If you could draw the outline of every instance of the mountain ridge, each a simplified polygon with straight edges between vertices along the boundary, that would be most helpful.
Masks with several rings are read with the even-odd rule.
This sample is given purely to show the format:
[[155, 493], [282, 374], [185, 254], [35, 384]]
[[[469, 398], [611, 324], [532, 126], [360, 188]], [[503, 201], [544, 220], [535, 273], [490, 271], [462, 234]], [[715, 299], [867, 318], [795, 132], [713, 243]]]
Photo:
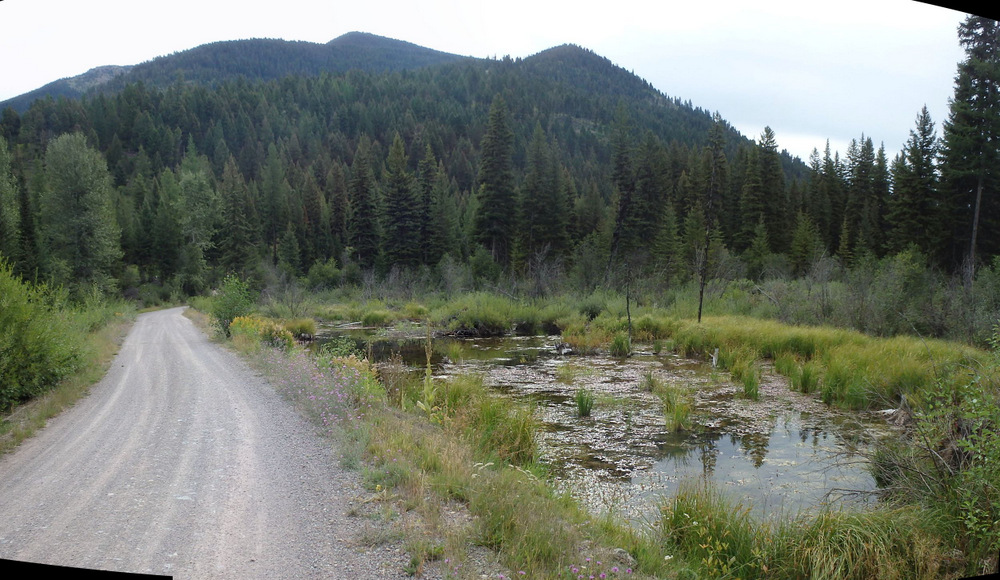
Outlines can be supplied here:
[[104, 65], [95, 67], [80, 75], [59, 79], [0, 103], [0, 109], [10, 107], [19, 113], [26, 111], [35, 100], [48, 97], [78, 98], [91, 91], [118, 91], [130, 82], [141, 82], [163, 88], [176, 81], [214, 84], [240, 76], [255, 80], [270, 80], [293, 74], [316, 76], [323, 72], [340, 73], [355, 69], [377, 72], [414, 69], [470, 58], [420, 46], [409, 42], [352, 30], [325, 43], [265, 38], [257, 38], [217, 41], [200, 45], [133, 65]]

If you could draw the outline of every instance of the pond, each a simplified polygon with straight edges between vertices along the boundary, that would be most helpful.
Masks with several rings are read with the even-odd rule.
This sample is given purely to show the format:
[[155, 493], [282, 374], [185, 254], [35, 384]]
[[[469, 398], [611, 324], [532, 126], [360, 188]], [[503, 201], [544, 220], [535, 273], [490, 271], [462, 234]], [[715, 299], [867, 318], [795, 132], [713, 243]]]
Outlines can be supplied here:
[[[432, 369], [436, 378], [471, 372], [484, 374], [486, 384], [499, 396], [510, 397], [533, 406], [541, 423], [540, 443], [543, 462], [548, 465], [556, 481], [595, 511], [610, 510], [639, 522], [652, 516], [664, 496], [670, 496], [683, 479], [707, 478], [759, 516], [790, 515], [836, 502], [867, 502], [876, 486], [867, 470], [863, 454], [875, 439], [890, 432], [884, 420], [865, 414], [831, 409], [814, 397], [791, 391], [785, 379], [764, 363], [759, 401], [746, 400], [727, 373], [706, 363], [637, 345], [633, 356], [622, 359], [601, 355], [560, 354], [560, 336], [538, 336], [479, 339], [434, 337]], [[418, 328], [400, 332], [347, 331], [378, 360], [398, 352], [406, 363], [422, 370], [426, 364], [426, 339]], [[689, 390], [693, 398], [692, 429], [679, 432], [668, 430], [660, 397], [642, 388], [648, 377]], [[596, 400], [590, 417], [579, 417], [574, 397], [579, 388], [592, 392]]]

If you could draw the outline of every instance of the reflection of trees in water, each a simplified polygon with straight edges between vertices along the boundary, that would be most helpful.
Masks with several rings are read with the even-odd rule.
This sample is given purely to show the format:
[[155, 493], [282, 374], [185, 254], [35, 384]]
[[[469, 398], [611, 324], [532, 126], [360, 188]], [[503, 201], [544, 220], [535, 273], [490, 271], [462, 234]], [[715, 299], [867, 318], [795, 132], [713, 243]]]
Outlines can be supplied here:
[[[770, 434], [753, 433], [749, 433], [739, 437], [739, 444], [743, 450], [750, 458], [752, 464], [755, 468], [759, 468], [762, 464], [767, 454], [769, 442], [771, 438]], [[733, 446], [737, 444], [736, 437], [733, 437]]]
[[703, 474], [706, 478], [713, 476], [717, 462], [717, 458], [719, 451], [717, 447], [716, 442], [719, 436], [715, 436], [707, 441], [701, 446], [700, 451]]

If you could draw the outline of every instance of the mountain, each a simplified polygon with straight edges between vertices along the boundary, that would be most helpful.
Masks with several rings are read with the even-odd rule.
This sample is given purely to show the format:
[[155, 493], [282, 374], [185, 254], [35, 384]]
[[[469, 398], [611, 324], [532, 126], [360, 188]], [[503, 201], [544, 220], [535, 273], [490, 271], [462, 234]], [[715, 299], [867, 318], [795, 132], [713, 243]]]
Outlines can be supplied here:
[[11, 107], [20, 113], [25, 111], [34, 100], [49, 97], [55, 98], [64, 97], [73, 99], [81, 97], [87, 90], [107, 84], [116, 77], [125, 74], [133, 68], [132, 66], [105, 65], [105, 66], [96, 67], [78, 76], [59, 79], [27, 93], [12, 98], [0, 104], [0, 109]]
[[361, 32], [349, 32], [325, 44], [275, 39], [254, 39], [214, 42], [131, 66], [108, 66], [98, 67], [79, 76], [59, 80], [32, 91], [0, 103], [0, 110], [9, 106], [21, 114], [37, 99], [48, 97], [78, 98], [90, 90], [114, 92], [131, 83], [141, 82], [150, 86], [164, 88], [175, 82], [213, 85], [240, 77], [253, 81], [277, 79], [289, 75], [318, 76], [321, 72], [341, 73], [351, 70], [378, 72], [408, 70], [458, 61], [465, 57], [422, 47], [415, 44]]

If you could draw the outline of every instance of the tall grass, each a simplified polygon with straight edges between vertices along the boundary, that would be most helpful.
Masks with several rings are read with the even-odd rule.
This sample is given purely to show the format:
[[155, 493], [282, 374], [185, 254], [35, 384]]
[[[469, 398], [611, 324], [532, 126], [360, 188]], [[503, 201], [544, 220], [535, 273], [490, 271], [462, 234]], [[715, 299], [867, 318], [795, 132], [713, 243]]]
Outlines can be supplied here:
[[576, 391], [574, 399], [579, 417], [588, 417], [591, 415], [595, 400], [593, 392], [589, 390], [581, 388]]
[[[720, 347], [720, 359], [747, 348], [753, 348], [762, 358], [800, 361], [799, 389], [806, 392], [819, 391], [826, 402], [847, 408], [860, 409], [873, 408], [897, 401], [904, 395], [915, 401], [938, 380], [951, 382], [967, 380], [973, 369], [982, 367], [986, 359], [985, 352], [968, 346], [944, 341], [911, 337], [875, 338], [854, 331], [824, 327], [794, 327], [775, 322], [742, 317], [706, 317], [701, 325], [687, 320], [677, 321], [673, 337], [677, 350], [688, 355], [708, 353]], [[795, 371], [790, 363], [784, 362], [779, 368]]]
[[617, 332], [614, 336], [609, 347], [610, 354], [614, 357], [622, 358], [630, 356], [632, 351], [631, 340], [628, 334], [624, 332]]
[[661, 400], [667, 428], [673, 431], [682, 431], [690, 429], [692, 425], [691, 416], [694, 406], [691, 396], [686, 389], [675, 384], [665, 383], [650, 372], [644, 374], [640, 388], [657, 395]]
[[717, 488], [705, 482], [685, 481], [674, 496], [662, 506], [659, 527], [663, 542], [671, 546], [704, 576], [715, 578], [814, 578], [819, 579], [918, 578], [938, 578], [943, 571], [940, 566], [945, 559], [942, 522], [934, 512], [916, 507], [898, 508], [884, 507], [863, 511], [829, 510], [782, 520], [758, 520], [751, 516], [748, 508], [729, 499]]

